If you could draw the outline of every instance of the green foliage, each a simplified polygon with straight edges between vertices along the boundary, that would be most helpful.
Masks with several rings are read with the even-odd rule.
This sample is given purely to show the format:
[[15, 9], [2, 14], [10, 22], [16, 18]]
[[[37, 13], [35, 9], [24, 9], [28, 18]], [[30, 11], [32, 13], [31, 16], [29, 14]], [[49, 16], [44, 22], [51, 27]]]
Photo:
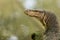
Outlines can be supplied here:
[[[4, 40], [8, 39], [11, 35], [15, 35], [18, 36], [19, 40], [31, 40], [31, 37], [30, 39], [26, 39], [30, 37], [31, 34], [32, 36], [32, 33], [36, 33], [38, 37], [36, 37], [37, 40], [41, 40], [38, 38], [41, 38], [45, 30], [43, 25], [42, 27], [42, 25], [37, 19], [33, 18], [30, 17], [24, 14], [24, 8], [21, 2], [17, 2], [16, 0], [0, 0], [0, 40]], [[55, 12], [58, 18], [60, 19], [59, 17], [60, 13], [59, 15], [60, 11], [58, 10], [60, 10], [56, 5], [56, 0], [53, 0], [52, 3], [48, 3], [50, 2], [46, 0], [46, 1], [43, 2], [43, 6], [39, 5], [41, 4], [40, 1], [37, 1], [38, 4], [37, 4], [36, 8], [39, 8], [39, 10], [41, 6], [43, 9], [47, 9], [47, 10], [51, 11], [51, 10]], [[40, 33], [37, 32], [38, 30], [39, 32]]]

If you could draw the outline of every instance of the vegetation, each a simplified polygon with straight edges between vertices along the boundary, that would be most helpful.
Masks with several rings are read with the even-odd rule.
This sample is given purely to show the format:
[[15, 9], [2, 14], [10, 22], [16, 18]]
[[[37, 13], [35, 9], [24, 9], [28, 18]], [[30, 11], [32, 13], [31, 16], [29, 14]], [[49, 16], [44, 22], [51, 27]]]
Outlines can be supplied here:
[[[20, 2], [16, 0], [0, 0], [0, 40], [8, 40], [9, 39], [11, 35], [16, 35], [19, 39], [20, 40], [31, 40], [31, 34], [40, 32], [39, 35], [40, 33], [40, 35], [44, 33], [45, 29], [44, 27], [37, 19], [33, 18], [30, 17], [24, 14], [24, 10], [25, 10], [23, 5], [22, 5], [24, 2], [24, 0], [20, 0], [22, 1]], [[60, 9], [57, 5], [56, 1], [57, 3], [57, 0], [52, 0], [51, 4], [50, 1], [46, 0], [43, 0], [43, 4], [39, 2], [41, 1], [39, 0], [38, 0], [35, 8], [40, 9], [41, 8], [46, 10], [53, 11], [56, 15], [58, 19], [59, 23], [60, 23], [59, 19], [60, 20], [59, 16], [60, 18], [60, 10], [59, 12]], [[41, 4], [43, 5], [40, 5]], [[37, 32], [37, 31], [38, 31], [39, 32]]]

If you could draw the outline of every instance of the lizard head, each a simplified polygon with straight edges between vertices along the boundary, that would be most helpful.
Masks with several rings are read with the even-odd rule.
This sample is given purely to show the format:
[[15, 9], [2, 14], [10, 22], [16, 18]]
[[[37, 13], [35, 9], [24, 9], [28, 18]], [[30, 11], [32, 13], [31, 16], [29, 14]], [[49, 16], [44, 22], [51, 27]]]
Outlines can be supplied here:
[[32, 10], [28, 9], [24, 11], [25, 14], [32, 17], [36, 17], [43, 18], [44, 14], [44, 11], [38, 10]]

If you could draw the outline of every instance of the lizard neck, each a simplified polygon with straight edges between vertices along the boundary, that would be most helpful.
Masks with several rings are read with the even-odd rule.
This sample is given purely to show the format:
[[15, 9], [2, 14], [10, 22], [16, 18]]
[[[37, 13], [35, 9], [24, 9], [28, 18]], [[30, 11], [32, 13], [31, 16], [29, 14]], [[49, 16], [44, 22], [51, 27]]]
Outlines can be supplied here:
[[[45, 14], [43, 18], [42, 19], [39, 17], [35, 17], [44, 25], [42, 26], [46, 27], [46, 32], [54, 32], [54, 33], [58, 32], [59, 27], [58, 26], [57, 18], [56, 18], [55, 14], [49, 12], [45, 12]], [[46, 14], [46, 19], [44, 19], [44, 18]]]

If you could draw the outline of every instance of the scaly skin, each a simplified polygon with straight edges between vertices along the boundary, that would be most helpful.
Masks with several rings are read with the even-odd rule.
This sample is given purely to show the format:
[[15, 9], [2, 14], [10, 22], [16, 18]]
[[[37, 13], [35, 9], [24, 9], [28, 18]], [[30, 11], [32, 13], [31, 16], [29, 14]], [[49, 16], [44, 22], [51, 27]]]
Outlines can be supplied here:
[[29, 16], [32, 17], [34, 17], [38, 19], [43, 25], [44, 26], [46, 27], [46, 31], [45, 31], [44, 35], [46, 35], [43, 40], [59, 40], [60, 37], [58, 37], [59, 33], [58, 30], [59, 32], [59, 28], [57, 20], [56, 15], [50, 12], [46, 11], [42, 10], [44, 11], [38, 10], [32, 10], [28, 9], [27, 11], [26, 9], [24, 13]]

